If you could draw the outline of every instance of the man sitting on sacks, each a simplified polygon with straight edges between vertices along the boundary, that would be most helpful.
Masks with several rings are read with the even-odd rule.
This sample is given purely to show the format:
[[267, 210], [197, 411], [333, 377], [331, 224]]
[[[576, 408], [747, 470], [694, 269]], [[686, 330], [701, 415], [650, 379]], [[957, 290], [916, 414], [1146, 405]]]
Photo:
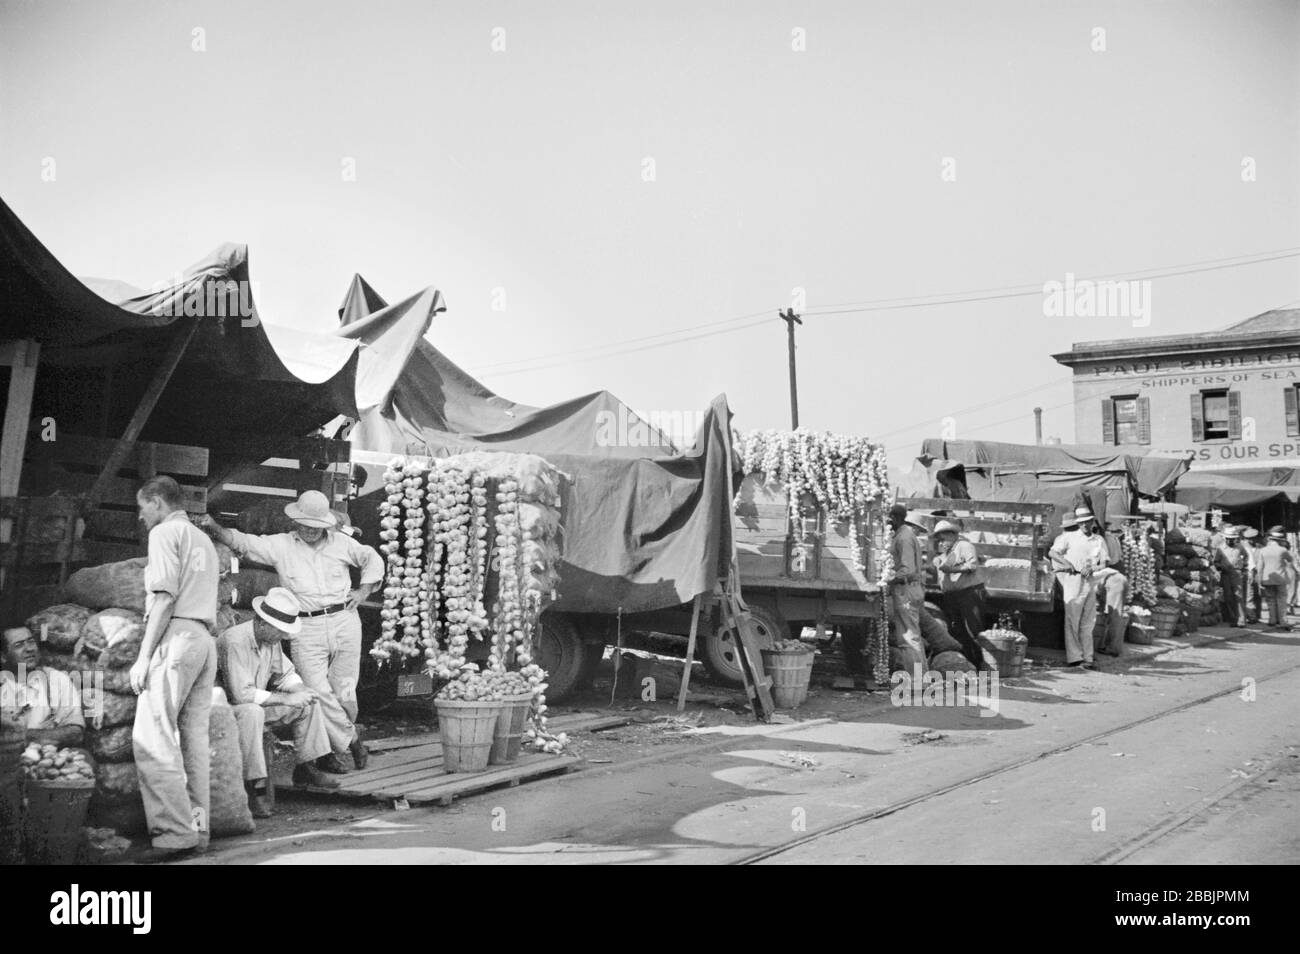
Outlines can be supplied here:
[[26, 626], [6, 627], [1, 635], [3, 668], [0, 672], [0, 704], [6, 709], [16, 710], [25, 730], [25, 741], [76, 748], [82, 744], [85, 725], [81, 694], [67, 674], [53, 668], [39, 665], [37, 639]]
[[309, 690], [282, 649], [281, 641], [301, 630], [300, 605], [292, 593], [283, 587], [274, 587], [265, 596], [253, 599], [254, 619], [227, 629], [217, 639], [219, 680], [233, 708], [238, 729], [251, 810], [255, 818], [271, 816], [266, 788], [268, 773], [262, 741], [264, 727], [280, 733], [292, 733], [295, 749], [294, 783], [336, 789], [339, 784], [316, 767], [315, 760], [332, 752], [323, 714], [316, 695]]

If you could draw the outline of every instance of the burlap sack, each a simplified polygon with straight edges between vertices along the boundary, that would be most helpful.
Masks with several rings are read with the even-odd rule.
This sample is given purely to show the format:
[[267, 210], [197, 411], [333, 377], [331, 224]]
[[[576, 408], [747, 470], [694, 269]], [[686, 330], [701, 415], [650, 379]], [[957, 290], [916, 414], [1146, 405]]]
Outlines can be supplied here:
[[69, 602], [77, 603], [95, 610], [121, 608], [143, 613], [145, 600], [144, 574], [147, 558], [141, 557], [128, 560], [81, 569], [71, 575], [61, 591], [61, 597]]
[[233, 589], [232, 606], [239, 608], [251, 608], [253, 598], [265, 596], [270, 589], [280, 585], [278, 574], [274, 571], [251, 567], [241, 566], [240, 573], [231, 575]]
[[132, 739], [133, 725], [123, 725], [99, 730], [91, 730], [87, 733], [89, 750], [91, 754], [97, 761], [110, 763], [133, 762], [134, 758]]
[[976, 667], [959, 651], [949, 651], [938, 654], [931, 662], [931, 670], [942, 673], [955, 672], [968, 673], [977, 671]]
[[144, 633], [143, 621], [140, 614], [128, 609], [111, 608], [91, 615], [82, 627], [82, 653], [103, 668], [113, 669], [128, 668], [136, 662]]
[[92, 685], [82, 685], [82, 696], [87, 725], [99, 729], [133, 725], [138, 697], [131, 692], [123, 693], [106, 690], [97, 693]]
[[209, 821], [211, 836], [220, 837], [251, 833], [255, 827], [244, 786], [242, 757], [234, 714], [222, 691], [215, 690], [210, 714], [209, 741], [211, 754], [210, 771], [210, 800]]
[[133, 761], [116, 763], [100, 762], [95, 767], [96, 785], [92, 801], [92, 806], [96, 803], [107, 805], [120, 805], [140, 801], [140, 790], [136, 767]]
[[59, 604], [47, 608], [35, 614], [26, 621], [26, 626], [40, 642], [43, 650], [60, 653], [72, 653], [76, 650], [82, 627], [91, 614], [84, 606], [72, 604]]

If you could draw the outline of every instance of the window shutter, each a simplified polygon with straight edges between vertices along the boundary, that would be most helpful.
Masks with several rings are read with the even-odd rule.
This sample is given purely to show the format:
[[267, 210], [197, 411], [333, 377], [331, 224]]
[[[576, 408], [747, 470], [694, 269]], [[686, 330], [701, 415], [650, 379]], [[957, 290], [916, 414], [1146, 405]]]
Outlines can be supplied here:
[[1109, 397], [1101, 400], [1102, 432], [1102, 444], [1112, 445], [1116, 443], [1116, 437], [1114, 407], [1114, 403]]
[[1284, 393], [1286, 428], [1287, 436], [1292, 437], [1300, 436], [1300, 413], [1297, 408], [1297, 387], [1293, 385], [1285, 388]]
[[1197, 392], [1191, 395], [1191, 425], [1193, 442], [1204, 442], [1203, 406], [1201, 393]]
[[1138, 412], [1138, 428], [1139, 442], [1144, 445], [1149, 445], [1151, 441], [1150, 400], [1146, 397], [1140, 397], [1137, 402]]
[[1241, 393], [1237, 391], [1228, 391], [1229, 423], [1229, 439], [1234, 440], [1241, 440], [1242, 426], [1241, 403]]

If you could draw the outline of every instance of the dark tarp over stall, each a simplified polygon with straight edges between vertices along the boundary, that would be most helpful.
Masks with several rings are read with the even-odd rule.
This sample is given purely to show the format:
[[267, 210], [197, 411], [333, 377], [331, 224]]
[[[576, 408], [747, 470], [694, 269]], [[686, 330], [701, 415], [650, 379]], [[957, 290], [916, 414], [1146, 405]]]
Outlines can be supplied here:
[[385, 462], [392, 454], [446, 455], [469, 450], [528, 452], [542, 456], [566, 475], [562, 497], [562, 583], [557, 609], [578, 612], [638, 612], [677, 606], [712, 590], [730, 543], [724, 443], [731, 416], [724, 397], [716, 398], [706, 414], [695, 445], [683, 454], [609, 392], [598, 392], [543, 409], [503, 399], [463, 371], [424, 338], [434, 315], [444, 309], [440, 296], [430, 289], [389, 306], [358, 276], [340, 309], [339, 335], [365, 343], [358, 371], [357, 405], [361, 416], [351, 433], [354, 459], [368, 470], [363, 492], [369, 499], [355, 510], [358, 524], [368, 533]]
[[1300, 486], [1290, 485], [1265, 485], [1226, 474], [1200, 471], [1192, 471], [1179, 480], [1175, 494], [1176, 502], [1197, 511], [1216, 509], [1231, 511], [1250, 510], [1271, 502], [1284, 500], [1293, 504], [1300, 500]]
[[[34, 409], [56, 419], [61, 432], [117, 438], [125, 429], [160, 360], [185, 320], [201, 322], [139, 439], [211, 447], [210, 475], [218, 473], [229, 460], [270, 457], [278, 441], [307, 434], [340, 413], [353, 413], [357, 348], [330, 335], [275, 329], [261, 323], [251, 297], [246, 246], [226, 244], [184, 272], [178, 281], [156, 292], [144, 292], [118, 282], [75, 278], [29, 231], [6, 204], [0, 201], [0, 294], [4, 300], [0, 339], [35, 339], [41, 346]], [[228, 283], [234, 283], [235, 296], [223, 295]]]

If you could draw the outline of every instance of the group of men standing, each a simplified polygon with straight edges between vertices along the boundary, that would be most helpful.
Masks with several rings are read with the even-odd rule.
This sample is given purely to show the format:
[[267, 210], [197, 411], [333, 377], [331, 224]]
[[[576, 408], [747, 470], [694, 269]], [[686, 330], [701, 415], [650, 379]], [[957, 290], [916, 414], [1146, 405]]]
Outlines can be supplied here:
[[[1095, 669], [1095, 653], [1121, 656], [1127, 623], [1124, 612], [1127, 578], [1117, 567], [1123, 559], [1118, 539], [1111, 534], [1103, 534], [1090, 507], [1079, 507], [1062, 518], [1061, 530], [1048, 554], [1061, 589], [1064, 614], [1064, 640], [1067, 666], [1078, 668]], [[1096, 634], [1096, 618], [1100, 596], [1107, 620], [1102, 634]]]
[[[357, 768], [365, 766], [366, 751], [354, 723], [362, 637], [357, 607], [382, 580], [383, 562], [376, 552], [337, 530], [338, 522], [323, 494], [309, 490], [284, 509], [295, 524], [294, 532], [258, 536], [225, 529], [205, 515], [195, 525], [185, 511], [180, 487], [169, 476], [148, 480], [136, 495], [140, 516], [149, 531], [144, 638], [129, 677], [138, 699], [133, 735], [134, 754], [147, 821], [155, 854], [166, 855], [203, 849], [208, 843], [209, 775], [209, 719], [214, 685], [221, 684], [236, 712], [251, 807], [256, 815], [267, 814], [261, 729], [265, 726], [292, 732], [297, 743], [295, 781], [324, 786], [337, 785], [321, 774], [346, 772], [339, 756], [350, 753]], [[219, 563], [210, 534], [240, 556], [275, 567], [283, 586], [254, 601], [255, 619], [217, 634], [216, 627]], [[293, 662], [283, 656], [279, 642], [292, 638]], [[349, 566], [360, 568], [360, 586], [352, 588]]]
[[1255, 528], [1241, 528], [1229, 525], [1222, 530], [1222, 542], [1215, 547], [1214, 562], [1220, 573], [1223, 612], [1225, 620], [1240, 626], [1257, 623], [1266, 615], [1268, 624], [1281, 632], [1291, 628], [1286, 623], [1286, 610], [1294, 606], [1297, 584], [1300, 580], [1300, 571], [1283, 527], [1274, 525], [1263, 538]]

